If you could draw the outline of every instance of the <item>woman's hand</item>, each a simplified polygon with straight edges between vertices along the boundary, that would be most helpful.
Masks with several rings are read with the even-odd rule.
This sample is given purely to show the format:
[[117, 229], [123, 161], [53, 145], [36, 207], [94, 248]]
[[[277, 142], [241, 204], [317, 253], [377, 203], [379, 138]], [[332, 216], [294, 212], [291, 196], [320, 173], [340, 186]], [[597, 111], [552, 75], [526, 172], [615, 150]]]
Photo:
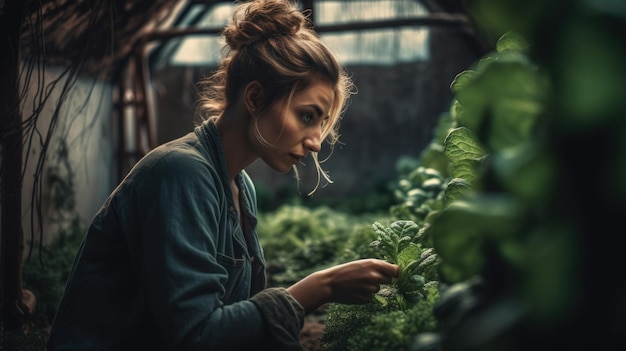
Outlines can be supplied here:
[[375, 293], [380, 289], [380, 285], [390, 283], [393, 277], [398, 275], [398, 266], [379, 259], [362, 259], [335, 266], [313, 273], [287, 289], [300, 303], [308, 314], [327, 302], [335, 302], [349, 304], [363, 304], [371, 301]]

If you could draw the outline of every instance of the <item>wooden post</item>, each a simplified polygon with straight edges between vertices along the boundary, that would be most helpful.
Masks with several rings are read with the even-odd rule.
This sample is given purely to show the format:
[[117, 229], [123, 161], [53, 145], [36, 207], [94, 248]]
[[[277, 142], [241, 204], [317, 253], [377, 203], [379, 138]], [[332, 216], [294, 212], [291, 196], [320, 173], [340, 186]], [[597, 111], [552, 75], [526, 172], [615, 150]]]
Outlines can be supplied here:
[[0, 45], [4, 52], [0, 57], [0, 96], [4, 97], [0, 101], [0, 135], [2, 147], [1, 164], [0, 200], [1, 204], [0, 279], [3, 299], [2, 304], [2, 323], [5, 330], [16, 330], [21, 327], [23, 314], [20, 307], [22, 303], [22, 269], [23, 236], [21, 223], [22, 157], [22, 125], [20, 109], [18, 76], [20, 57], [20, 40], [21, 28], [26, 11], [28, 2], [21, 0], [4, 0], [4, 10], [0, 15]]

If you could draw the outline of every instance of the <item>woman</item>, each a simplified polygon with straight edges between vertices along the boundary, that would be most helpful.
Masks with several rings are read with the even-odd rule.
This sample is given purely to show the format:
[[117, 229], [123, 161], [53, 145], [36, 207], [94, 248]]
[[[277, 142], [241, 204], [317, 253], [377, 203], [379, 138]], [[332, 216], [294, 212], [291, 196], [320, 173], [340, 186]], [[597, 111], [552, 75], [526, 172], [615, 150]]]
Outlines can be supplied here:
[[160, 146], [141, 159], [110, 196], [91, 223], [78, 254], [52, 327], [48, 350], [300, 350], [299, 333], [305, 316], [326, 302], [367, 303], [380, 286], [397, 275], [398, 267], [381, 260], [357, 260], [311, 274], [289, 288], [265, 288], [264, 258], [256, 233], [256, 201], [254, 187], [244, 169], [259, 157], [277, 172], [287, 172], [308, 155], [312, 156], [319, 176], [327, 178], [315, 158], [324, 140], [334, 144], [337, 138], [337, 126], [352, 84], [333, 56], [310, 28], [305, 16], [290, 3], [279, 0], [257, 0], [241, 4], [223, 34], [226, 44], [225, 55], [217, 72], [204, 83], [200, 106], [206, 120], [188, 135]]

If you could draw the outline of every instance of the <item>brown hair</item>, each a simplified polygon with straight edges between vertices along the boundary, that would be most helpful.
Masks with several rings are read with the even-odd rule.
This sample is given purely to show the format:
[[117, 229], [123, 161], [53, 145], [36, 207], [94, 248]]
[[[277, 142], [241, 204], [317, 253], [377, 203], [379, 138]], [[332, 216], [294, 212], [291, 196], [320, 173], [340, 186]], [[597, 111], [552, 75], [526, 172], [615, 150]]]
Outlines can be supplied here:
[[[340, 120], [354, 87], [351, 80], [330, 50], [319, 38], [307, 16], [296, 8], [294, 2], [287, 0], [254, 0], [240, 5], [233, 15], [232, 22], [223, 29], [221, 33], [226, 43], [223, 49], [223, 57], [216, 72], [211, 76], [200, 82], [201, 89], [199, 104], [201, 117], [216, 120], [237, 98], [243, 88], [252, 81], [260, 82], [265, 93], [259, 105], [261, 110], [282, 99], [291, 97], [295, 91], [306, 87], [314, 79], [324, 79], [334, 87], [334, 101], [329, 112], [329, 121], [322, 132], [322, 139], [328, 142], [332, 148], [339, 138], [338, 129]], [[317, 159], [317, 153], [312, 153], [318, 173], [318, 183], [321, 174], [328, 182], [332, 182], [321, 168]]]

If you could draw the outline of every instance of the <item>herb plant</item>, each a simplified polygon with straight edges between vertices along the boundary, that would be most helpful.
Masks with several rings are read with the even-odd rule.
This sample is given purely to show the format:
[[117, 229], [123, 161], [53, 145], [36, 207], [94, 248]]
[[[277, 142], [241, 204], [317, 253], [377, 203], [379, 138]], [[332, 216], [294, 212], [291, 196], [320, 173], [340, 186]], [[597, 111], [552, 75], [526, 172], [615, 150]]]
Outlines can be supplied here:
[[411, 336], [421, 332], [432, 331], [436, 329], [437, 324], [431, 310], [438, 297], [437, 282], [437, 256], [432, 248], [422, 245], [427, 242], [424, 236], [424, 230], [413, 221], [399, 220], [385, 226], [375, 221], [371, 228], [378, 238], [369, 244], [377, 257], [399, 265], [399, 274], [390, 284], [382, 286], [371, 303], [363, 305], [349, 305], [333, 304], [328, 307], [326, 329], [321, 341], [327, 351], [374, 350], [396, 350], [405, 349], [410, 344]]

